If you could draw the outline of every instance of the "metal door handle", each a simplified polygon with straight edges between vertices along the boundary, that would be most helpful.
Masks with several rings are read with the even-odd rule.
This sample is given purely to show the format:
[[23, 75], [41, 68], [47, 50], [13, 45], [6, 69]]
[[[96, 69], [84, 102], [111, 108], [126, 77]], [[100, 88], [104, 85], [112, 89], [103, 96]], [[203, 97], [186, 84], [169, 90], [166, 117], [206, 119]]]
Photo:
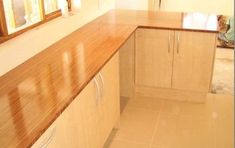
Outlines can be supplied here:
[[97, 94], [96, 92], [96, 103], [97, 105], [99, 101], [101, 96], [100, 92], [100, 88], [98, 82], [96, 78], [93, 79], [93, 80], [96, 87], [97, 92], [96, 90]]
[[179, 47], [180, 37], [180, 33], [178, 31], [177, 36], [177, 54], [179, 54]]
[[104, 80], [102, 75], [100, 71], [98, 74], [100, 78], [102, 84], [101, 89], [102, 87], [101, 96], [102, 98], [104, 95]]
[[168, 53], [170, 53], [170, 48], [171, 36], [171, 31], [169, 31], [168, 34]]

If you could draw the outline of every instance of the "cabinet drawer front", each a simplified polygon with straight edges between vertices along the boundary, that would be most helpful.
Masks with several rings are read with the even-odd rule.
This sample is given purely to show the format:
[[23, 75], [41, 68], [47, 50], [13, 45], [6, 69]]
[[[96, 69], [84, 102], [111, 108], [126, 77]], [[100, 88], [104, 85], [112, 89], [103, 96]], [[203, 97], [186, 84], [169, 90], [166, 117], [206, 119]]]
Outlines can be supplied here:
[[172, 88], [185, 90], [189, 90], [203, 92], [208, 92], [210, 85], [212, 76], [214, 59], [215, 49], [216, 34], [214, 33], [196, 32], [184, 31], [176, 31], [175, 36], [174, 60], [172, 84]]
[[137, 30], [136, 35], [136, 79], [135, 81], [137, 85], [147, 86], [152, 87], [156, 87], [171, 88], [172, 67], [173, 57], [174, 31], [157, 29], [142, 29], [142, 28]]

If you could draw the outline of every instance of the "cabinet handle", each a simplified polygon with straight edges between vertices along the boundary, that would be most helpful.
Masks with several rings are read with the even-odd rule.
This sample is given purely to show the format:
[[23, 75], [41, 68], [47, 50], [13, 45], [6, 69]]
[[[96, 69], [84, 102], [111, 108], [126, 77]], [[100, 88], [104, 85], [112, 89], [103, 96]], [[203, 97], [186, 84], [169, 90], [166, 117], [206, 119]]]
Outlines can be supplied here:
[[96, 78], [93, 79], [93, 80], [96, 87], [97, 92], [96, 95], [96, 103], [98, 104], [101, 94], [100, 96], [100, 88], [98, 82]]
[[50, 144], [54, 137], [56, 132], [56, 127], [54, 127], [51, 132], [49, 136], [41, 146], [38, 147], [41, 148], [48, 148], [46, 147]]
[[102, 75], [100, 71], [98, 74], [100, 78], [102, 85], [101, 89], [102, 87], [102, 89], [101, 93], [102, 91], [101, 96], [102, 98], [104, 95], [104, 80]]
[[168, 37], [168, 53], [170, 53], [170, 48], [171, 36], [171, 32], [169, 30]]
[[177, 36], [177, 54], [179, 54], [179, 47], [180, 37], [180, 33], [178, 31]]

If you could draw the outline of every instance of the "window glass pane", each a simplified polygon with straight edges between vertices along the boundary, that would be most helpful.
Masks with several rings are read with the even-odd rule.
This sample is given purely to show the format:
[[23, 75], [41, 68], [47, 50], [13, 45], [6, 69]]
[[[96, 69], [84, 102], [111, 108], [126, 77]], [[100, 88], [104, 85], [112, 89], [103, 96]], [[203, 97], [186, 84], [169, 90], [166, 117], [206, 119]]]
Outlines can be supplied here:
[[56, 11], [60, 9], [59, 6], [59, 2], [63, 0], [44, 0], [44, 4], [45, 14], [49, 14]]
[[22, 29], [38, 22], [42, 20], [42, 11], [40, 3], [40, 0], [3, 0], [4, 4], [4, 8], [6, 19], [6, 20], [8, 31], [9, 34], [13, 33]]

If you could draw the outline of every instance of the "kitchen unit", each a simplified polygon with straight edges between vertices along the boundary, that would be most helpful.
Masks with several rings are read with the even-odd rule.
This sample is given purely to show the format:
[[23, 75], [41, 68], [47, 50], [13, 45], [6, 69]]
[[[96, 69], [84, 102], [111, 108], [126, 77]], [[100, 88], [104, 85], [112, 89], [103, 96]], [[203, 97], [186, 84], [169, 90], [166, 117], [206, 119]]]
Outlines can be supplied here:
[[32, 147], [35, 148], [45, 147], [45, 146], [53, 148], [60, 147], [101, 147], [107, 138], [113, 127], [118, 121], [120, 113], [119, 106], [119, 57], [118, 52], [104, 67], [84, 89], [75, 99], [68, 107], [54, 122], [41, 137]]
[[194, 101], [204, 101], [208, 92], [210, 91], [210, 86], [212, 78], [213, 67], [215, 51], [216, 37], [216, 33], [185, 31], [172, 30], [152, 29], [147, 29], [139, 28], [136, 33], [136, 91], [146, 95], [164, 98]]
[[[112, 10], [79, 29], [51, 46], [21, 65], [11, 71], [0, 78], [0, 91], [1, 114], [0, 125], [0, 142], [3, 147], [55, 147], [59, 146], [70, 147], [79, 147], [97, 148], [102, 147], [108, 136], [112, 128], [118, 123], [119, 113], [119, 87], [121, 96], [133, 97], [135, 93], [149, 94], [160, 97], [169, 96], [173, 99], [183, 98], [185, 100], [201, 102], [204, 100], [197, 100], [198, 96], [205, 95], [209, 90], [213, 65], [217, 27], [209, 24], [215, 24], [217, 19], [204, 22], [198, 27], [191, 22], [186, 22], [187, 26], [183, 26], [186, 14], [182, 13], [138, 11], [130, 10]], [[119, 73], [120, 75], [120, 85], [119, 82]]]

